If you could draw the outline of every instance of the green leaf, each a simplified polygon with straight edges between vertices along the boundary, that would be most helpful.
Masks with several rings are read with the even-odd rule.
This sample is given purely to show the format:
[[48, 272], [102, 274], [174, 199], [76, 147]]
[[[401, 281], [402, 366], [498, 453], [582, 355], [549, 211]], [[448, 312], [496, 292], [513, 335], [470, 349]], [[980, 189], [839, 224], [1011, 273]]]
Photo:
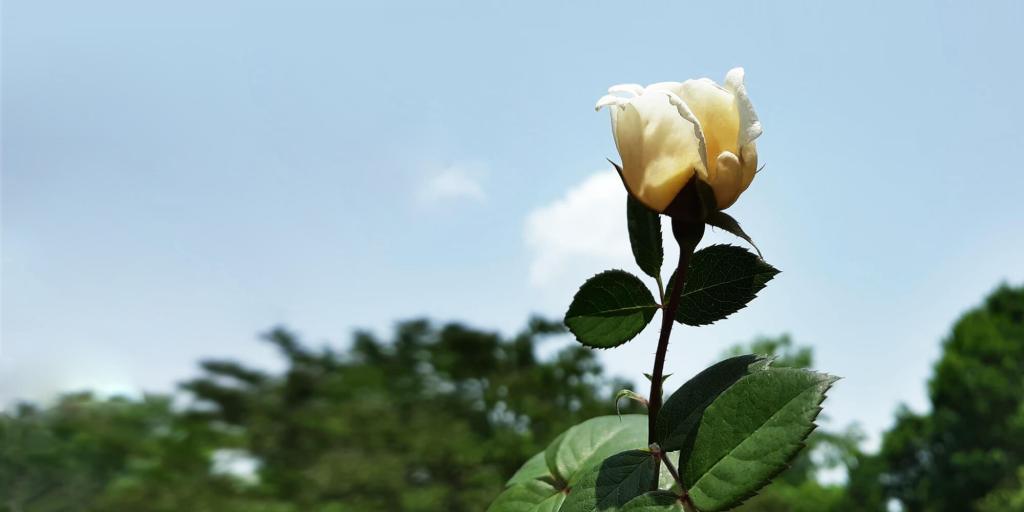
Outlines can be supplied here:
[[561, 445], [566, 436], [575, 426], [558, 435], [546, 448], [544, 454], [545, 464], [549, 473], [553, 475], [560, 487], [565, 485], [568, 480], [560, 476], [556, 470], [558, 465], [557, 462], [558, 452]]
[[[684, 324], [695, 326], [706, 325], [725, 318], [745, 307], [779, 271], [746, 249], [729, 245], [713, 245], [696, 252], [692, 257], [675, 319]], [[670, 296], [675, 280], [674, 274], [667, 285], [666, 297]]]
[[684, 508], [677, 495], [671, 492], [663, 491], [652, 491], [637, 497], [628, 502], [621, 510], [623, 512], [683, 512]]
[[664, 256], [660, 215], [644, 205], [630, 194], [627, 194], [627, 224], [632, 251], [637, 264], [644, 273], [656, 279], [660, 279], [660, 273]]
[[751, 237], [743, 230], [737, 220], [725, 212], [719, 211], [715, 211], [707, 216], [706, 223], [712, 226], [717, 227], [745, 240], [757, 251], [759, 257], [763, 258], [763, 256]]
[[506, 482], [506, 486], [509, 486], [538, 479], [552, 477], [548, 469], [545, 459], [545, 452], [539, 452], [532, 457], [517, 470], [510, 479]]
[[566, 492], [559, 492], [542, 502], [530, 512], [558, 512], [567, 496]]
[[647, 445], [647, 416], [639, 414], [629, 414], [620, 416], [603, 416], [590, 419], [572, 427], [560, 436], [546, 451], [549, 471], [559, 479], [572, 485], [581, 474], [613, 454], [632, 449], [644, 449]]
[[586, 281], [576, 293], [565, 317], [565, 324], [582, 344], [597, 348], [609, 348], [623, 344], [631, 339], [644, 329], [659, 308], [650, 291], [639, 278], [632, 274], [621, 270], [611, 270], [600, 273]]
[[695, 506], [703, 512], [727, 510], [751, 496], [784, 469], [804, 445], [804, 441], [812, 430], [826, 392], [835, 381], [835, 377], [794, 368], [769, 368], [746, 375], [722, 393], [704, 412], [691, 451], [681, 453], [681, 477]]
[[560, 512], [592, 512], [617, 510], [635, 497], [655, 489], [655, 459], [651, 452], [644, 450], [629, 450], [609, 457], [600, 464], [583, 473], [577, 482], [572, 486]]
[[536, 512], [558, 509], [539, 508], [553, 497], [561, 493], [550, 484], [537, 480], [513, 485], [502, 492], [488, 508], [486, 512]]
[[665, 401], [656, 418], [656, 438], [660, 446], [666, 451], [687, 450], [692, 444], [705, 409], [723, 392], [743, 377], [756, 370], [764, 369], [767, 365], [768, 360], [754, 355], [744, 355], [724, 360], [706, 369], [685, 383]]

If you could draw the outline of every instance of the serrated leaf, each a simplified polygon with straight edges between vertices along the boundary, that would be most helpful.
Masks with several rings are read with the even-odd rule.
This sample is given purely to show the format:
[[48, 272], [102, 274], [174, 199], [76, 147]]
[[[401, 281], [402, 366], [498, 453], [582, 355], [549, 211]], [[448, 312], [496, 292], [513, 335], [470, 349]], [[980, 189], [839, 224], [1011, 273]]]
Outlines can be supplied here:
[[[707, 325], [727, 317], [745, 307], [779, 271], [746, 249], [730, 245], [712, 245], [694, 253], [691, 259], [675, 319], [681, 323], [693, 326]], [[674, 273], [666, 288], [667, 298], [676, 283]]]
[[620, 345], [630, 340], [642, 331], [651, 320], [659, 308], [650, 291], [636, 275], [620, 270], [609, 270], [596, 275], [585, 282], [576, 293], [565, 317], [565, 324], [581, 344], [597, 348], [609, 348]]
[[583, 473], [576, 483], [570, 487], [570, 491], [562, 506], [561, 512], [607, 512], [617, 510], [635, 497], [655, 489], [655, 458], [651, 452], [644, 450], [631, 450], [616, 454], [606, 459], [598, 465]]
[[542, 478], [552, 477], [545, 460], [545, 452], [542, 451], [536, 454], [520, 467], [506, 483], [506, 487]]
[[812, 430], [826, 392], [835, 381], [835, 377], [794, 368], [769, 368], [746, 375], [722, 393], [704, 412], [691, 450], [680, 455], [684, 462], [679, 471], [695, 507], [704, 512], [727, 510], [751, 496], [784, 469], [804, 445], [804, 441]]
[[549, 484], [538, 480], [515, 484], [502, 492], [488, 508], [486, 512], [541, 512], [540, 506], [552, 498], [562, 493]]
[[546, 450], [548, 469], [557, 478], [572, 485], [581, 474], [613, 454], [632, 449], [641, 449], [647, 447], [647, 416], [639, 414], [629, 414], [620, 416], [603, 416], [590, 419], [572, 427], [565, 432]]
[[678, 495], [667, 491], [653, 491], [644, 494], [633, 499], [620, 509], [623, 512], [683, 512], [684, 509]]
[[664, 255], [660, 215], [644, 205], [630, 194], [627, 194], [627, 224], [632, 251], [637, 264], [644, 273], [656, 279], [660, 279], [660, 273]]
[[754, 355], [743, 355], [724, 360], [704, 370], [685, 383], [667, 399], [658, 413], [655, 430], [657, 442], [665, 451], [687, 450], [692, 443], [704, 411], [720, 394], [749, 373], [766, 367], [768, 360]]

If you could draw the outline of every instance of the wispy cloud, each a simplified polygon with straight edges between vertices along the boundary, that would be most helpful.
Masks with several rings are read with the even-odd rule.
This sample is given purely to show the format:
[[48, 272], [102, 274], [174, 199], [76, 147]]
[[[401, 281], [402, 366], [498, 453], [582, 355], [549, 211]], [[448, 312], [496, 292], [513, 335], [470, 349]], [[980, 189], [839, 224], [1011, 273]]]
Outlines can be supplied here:
[[554, 285], [553, 281], [562, 281], [564, 276], [576, 279], [577, 269], [586, 268], [590, 270], [613, 266], [629, 265], [631, 261], [625, 215], [625, 191], [618, 176], [613, 172], [601, 170], [568, 191], [565, 196], [530, 213], [526, 220], [524, 234], [525, 243], [532, 254], [529, 272], [531, 285], [540, 286]]
[[429, 176], [426, 182], [419, 191], [419, 199], [424, 203], [432, 204], [464, 200], [468, 200], [480, 203], [486, 200], [486, 194], [481, 183], [482, 172], [477, 166], [463, 165], [452, 165]]

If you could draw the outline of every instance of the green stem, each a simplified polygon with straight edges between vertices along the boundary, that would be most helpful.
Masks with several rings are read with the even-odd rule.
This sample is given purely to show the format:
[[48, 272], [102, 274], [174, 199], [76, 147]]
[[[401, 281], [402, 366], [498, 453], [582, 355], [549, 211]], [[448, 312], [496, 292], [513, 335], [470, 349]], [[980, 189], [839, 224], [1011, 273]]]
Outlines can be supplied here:
[[704, 224], [699, 222], [695, 223], [673, 218], [672, 223], [673, 233], [680, 247], [679, 260], [675, 274], [675, 278], [669, 291], [668, 304], [662, 310], [662, 322], [661, 331], [655, 357], [654, 367], [651, 376], [651, 384], [648, 410], [649, 422], [649, 438], [648, 443], [656, 443], [655, 430], [656, 420], [662, 404], [662, 384], [665, 359], [673, 325], [685, 281], [690, 259], [704, 232]]
[[687, 511], [696, 510], [696, 508], [688, 494], [676, 468], [671, 462], [666, 452], [660, 452], [659, 457], [664, 463], [670, 474], [679, 486], [682, 494], [679, 499]]

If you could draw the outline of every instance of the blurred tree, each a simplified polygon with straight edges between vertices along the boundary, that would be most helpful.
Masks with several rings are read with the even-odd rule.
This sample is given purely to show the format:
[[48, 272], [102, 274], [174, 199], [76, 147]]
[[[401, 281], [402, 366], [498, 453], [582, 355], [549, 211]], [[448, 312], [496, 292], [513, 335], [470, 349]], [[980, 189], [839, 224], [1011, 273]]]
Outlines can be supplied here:
[[[483, 511], [517, 467], [565, 428], [590, 417], [612, 412], [614, 391], [629, 384], [605, 378], [593, 352], [571, 344], [547, 360], [538, 359], [536, 348], [546, 337], [563, 333], [561, 325], [534, 318], [523, 332], [511, 338], [457, 324], [437, 326], [423, 320], [400, 323], [392, 340], [385, 342], [364, 331], [356, 334], [348, 351], [307, 348], [290, 332], [277, 328], [265, 337], [283, 353], [287, 368], [276, 376], [230, 361], [204, 361], [201, 375], [181, 385], [192, 404], [175, 408], [170, 397], [98, 399], [88, 394], [66, 395], [48, 409], [24, 405], [0, 417], [0, 509], [6, 512], [93, 511], [129, 510], [141, 512], [202, 511], [324, 512], [418, 510]], [[623, 410], [635, 410], [635, 404], [623, 404]]]
[[[92, 512], [129, 510], [135, 512], [303, 512], [483, 510], [515, 468], [561, 431], [583, 419], [611, 412], [614, 391], [632, 386], [604, 377], [593, 352], [572, 344], [543, 361], [535, 353], [543, 339], [562, 332], [561, 325], [536, 319], [511, 339], [458, 324], [435, 325], [425, 321], [402, 322], [388, 342], [360, 331], [346, 351], [307, 348], [290, 332], [277, 328], [265, 337], [283, 353], [286, 364], [281, 374], [271, 374], [230, 361], [204, 361], [200, 376], [182, 384], [189, 405], [175, 407], [171, 396], [99, 399], [87, 393], [66, 395], [47, 408], [24, 404], [0, 416], [0, 512]], [[862, 454], [857, 447], [863, 435], [855, 428], [816, 431], [790, 469], [739, 509], [748, 512], [799, 511], [882, 511], [890, 498], [898, 500], [906, 511], [1024, 512], [1024, 287], [1002, 287], [955, 324], [929, 384], [933, 412], [921, 415], [901, 408], [877, 455]], [[772, 354], [778, 366], [813, 367], [813, 352], [785, 336], [760, 339], [730, 352]], [[823, 468], [848, 472], [846, 486], [820, 483]], [[624, 409], [636, 410], [636, 404], [623, 402]]]
[[968, 312], [957, 321], [943, 345], [943, 354], [936, 364], [929, 388], [932, 409], [928, 415], [918, 415], [904, 409], [898, 413], [896, 425], [885, 436], [880, 455], [884, 467], [878, 479], [886, 494], [898, 500], [906, 511], [1020, 510], [1021, 468], [1024, 463], [1024, 288], [1003, 285], [989, 295], [981, 306]]
[[[87, 393], [65, 395], [52, 407], [44, 410], [22, 404], [13, 414], [0, 416], [0, 509], [11, 512], [28, 511], [189, 510], [228, 510], [210, 500], [232, 494], [233, 483], [230, 479], [208, 473], [209, 454], [218, 435], [174, 412], [168, 397], [146, 396], [139, 400], [120, 398], [99, 400]], [[126, 508], [119, 506], [126, 498], [133, 506]], [[209, 503], [207, 507], [190, 507], [200, 503]], [[136, 508], [135, 503], [147, 504]]]
[[394, 339], [388, 344], [365, 332], [356, 333], [351, 349], [343, 355], [328, 349], [315, 351], [303, 347], [290, 332], [277, 328], [266, 337], [282, 351], [289, 365], [282, 376], [272, 378], [228, 362], [204, 362], [205, 375], [183, 385], [197, 397], [197, 408], [191, 415], [246, 432], [246, 448], [260, 463], [258, 492], [296, 504], [299, 510], [416, 510], [483, 511], [518, 465], [566, 428], [586, 418], [611, 412], [613, 389], [627, 384], [603, 379], [593, 352], [574, 345], [559, 352], [551, 361], [538, 360], [534, 348], [544, 336], [563, 332], [561, 325], [534, 318], [525, 331], [510, 339], [453, 323], [439, 328], [424, 320], [399, 323]]
[[1016, 478], [1011, 478], [1003, 485], [991, 492], [979, 501], [976, 508], [980, 512], [1024, 512], [1024, 465], [1017, 470]]

